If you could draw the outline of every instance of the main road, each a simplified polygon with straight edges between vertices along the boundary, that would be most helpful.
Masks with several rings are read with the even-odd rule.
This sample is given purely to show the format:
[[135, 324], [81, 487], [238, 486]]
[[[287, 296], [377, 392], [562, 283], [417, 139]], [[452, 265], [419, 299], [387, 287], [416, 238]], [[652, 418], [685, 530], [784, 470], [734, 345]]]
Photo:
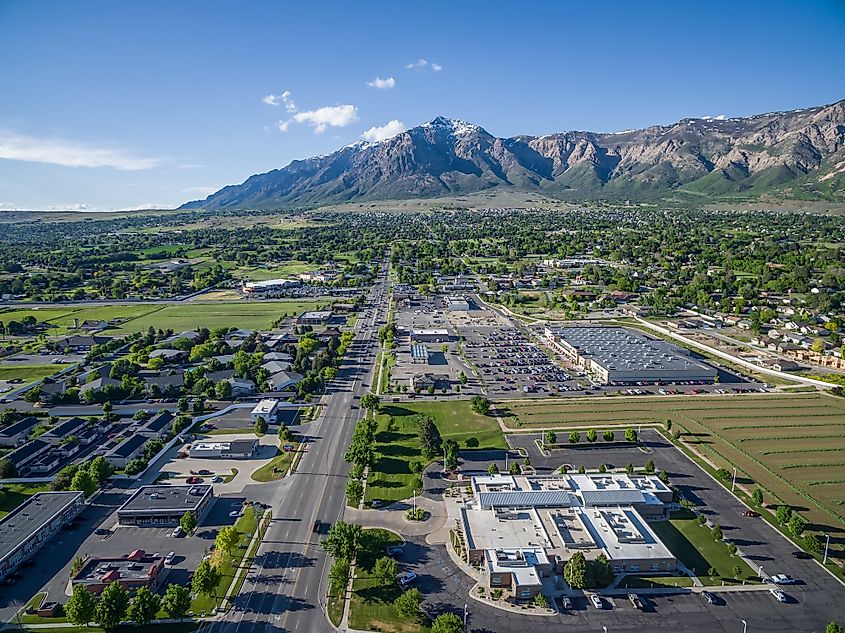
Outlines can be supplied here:
[[323, 633], [332, 629], [324, 610], [329, 562], [319, 543], [321, 536], [313, 530], [316, 521], [328, 524], [341, 520], [345, 505], [345, 483], [350, 468], [342, 459], [356, 423], [361, 417], [360, 396], [368, 391], [374, 378], [374, 363], [378, 349], [377, 331], [386, 321], [389, 298], [386, 266], [368, 296], [368, 311], [357, 320], [354, 328], [356, 335], [333, 381], [322, 398], [323, 413], [309, 428], [306, 448], [295, 473], [280, 482], [273, 496], [271, 521], [247, 579], [231, 610], [219, 619], [202, 627], [203, 633], [247, 633], [287, 631]]

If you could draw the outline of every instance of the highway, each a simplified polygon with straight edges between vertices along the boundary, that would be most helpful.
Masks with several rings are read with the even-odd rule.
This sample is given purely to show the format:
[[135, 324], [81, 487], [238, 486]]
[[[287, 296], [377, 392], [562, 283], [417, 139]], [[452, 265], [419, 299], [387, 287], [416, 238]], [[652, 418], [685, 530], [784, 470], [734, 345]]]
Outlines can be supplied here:
[[264, 631], [289, 631], [321, 633], [331, 630], [324, 608], [329, 561], [319, 545], [320, 535], [314, 532], [315, 520], [330, 524], [342, 519], [345, 503], [345, 485], [349, 467], [342, 459], [355, 425], [362, 415], [359, 405], [359, 397], [368, 391], [372, 383], [378, 347], [377, 331], [386, 321], [389, 298], [387, 290], [387, 271], [386, 266], [369, 295], [370, 314], [359, 318], [355, 325], [356, 336], [342, 363], [337, 376], [322, 398], [324, 410], [319, 419], [310, 425], [308, 447], [295, 473], [277, 484], [272, 503], [272, 520], [247, 579], [231, 610], [218, 620], [203, 626], [203, 633], [244, 633]]

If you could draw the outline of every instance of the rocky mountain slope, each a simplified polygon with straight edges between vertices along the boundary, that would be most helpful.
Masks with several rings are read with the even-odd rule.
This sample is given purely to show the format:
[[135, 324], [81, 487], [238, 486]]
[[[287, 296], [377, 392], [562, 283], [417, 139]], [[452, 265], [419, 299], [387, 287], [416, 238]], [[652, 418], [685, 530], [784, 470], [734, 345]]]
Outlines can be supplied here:
[[838, 199], [845, 198], [845, 99], [832, 105], [732, 119], [714, 118], [683, 119], [675, 124], [614, 133], [566, 132], [539, 137], [525, 136], [498, 139], [477, 125], [441, 117], [380, 142], [352, 144], [326, 156], [294, 161], [284, 168], [252, 176], [242, 184], [225, 187], [204, 200], [189, 202], [182, 208], [254, 208], [318, 204], [347, 201], [447, 196], [503, 187], [545, 193], [566, 198], [607, 197], [647, 197], [677, 190], [692, 195], [753, 196], [769, 192], [780, 196]]

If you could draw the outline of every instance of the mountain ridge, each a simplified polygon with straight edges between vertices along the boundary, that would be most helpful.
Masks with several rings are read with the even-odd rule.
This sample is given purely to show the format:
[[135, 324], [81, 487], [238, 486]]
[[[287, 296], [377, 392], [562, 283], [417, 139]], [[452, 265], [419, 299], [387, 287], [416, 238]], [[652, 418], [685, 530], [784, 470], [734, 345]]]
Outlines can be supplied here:
[[241, 184], [226, 186], [205, 199], [186, 203], [179, 208], [259, 208], [456, 195], [500, 188], [538, 192], [562, 198], [601, 197], [646, 197], [676, 191], [709, 196], [756, 196], [772, 193], [786, 197], [845, 198], [845, 99], [828, 105], [742, 117], [683, 118], [676, 123], [618, 132], [565, 131], [541, 136], [521, 135], [506, 138], [496, 137], [477, 124], [441, 116], [384, 140], [349, 144], [327, 155], [291, 161], [287, 166], [251, 176]]

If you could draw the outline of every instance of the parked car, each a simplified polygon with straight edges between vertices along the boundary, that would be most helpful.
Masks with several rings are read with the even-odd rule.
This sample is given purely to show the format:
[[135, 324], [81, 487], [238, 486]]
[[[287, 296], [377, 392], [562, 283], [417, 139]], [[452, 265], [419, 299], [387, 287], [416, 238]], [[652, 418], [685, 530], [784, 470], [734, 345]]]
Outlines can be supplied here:
[[596, 609], [604, 609], [604, 604], [601, 598], [598, 594], [590, 594], [590, 600]]
[[411, 571], [401, 573], [397, 578], [397, 581], [400, 587], [404, 589], [411, 585], [417, 580], [417, 576], [415, 572]]
[[743, 516], [755, 518], [760, 517], [760, 515], [758, 512], [750, 510], [746, 510], [748, 511], [743, 512]]
[[211, 482], [214, 483], [219, 483], [223, 481], [223, 478], [220, 476], [215, 476], [211, 478]]
[[781, 585], [787, 585], [796, 584], [797, 580], [788, 575], [784, 574], [776, 574], [770, 577], [770, 581], [776, 584]]
[[715, 604], [716, 600], [714, 594], [711, 593], [704, 590], [701, 594], [704, 598], [709, 604]]
[[171, 551], [166, 556], [164, 562], [167, 565], [171, 565], [173, 562], [175, 558], [175, 552]]
[[559, 598], [560, 610], [572, 610], [573, 606], [570, 598], [566, 596], [562, 596]]
[[180, 537], [184, 534], [184, 530], [180, 527], [182, 526], [177, 526], [171, 533], [171, 537], [176, 538]]
[[640, 598], [634, 593], [629, 593], [627, 596], [633, 607], [640, 610], [643, 608], [643, 604]]
[[234, 510], [230, 512], [229, 513], [228, 517], [233, 518], [238, 518], [242, 516], [243, 516], [243, 512], [240, 510]]
[[770, 588], [769, 593], [779, 602], [784, 603], [788, 601], [787, 595], [780, 590], [775, 588]]

